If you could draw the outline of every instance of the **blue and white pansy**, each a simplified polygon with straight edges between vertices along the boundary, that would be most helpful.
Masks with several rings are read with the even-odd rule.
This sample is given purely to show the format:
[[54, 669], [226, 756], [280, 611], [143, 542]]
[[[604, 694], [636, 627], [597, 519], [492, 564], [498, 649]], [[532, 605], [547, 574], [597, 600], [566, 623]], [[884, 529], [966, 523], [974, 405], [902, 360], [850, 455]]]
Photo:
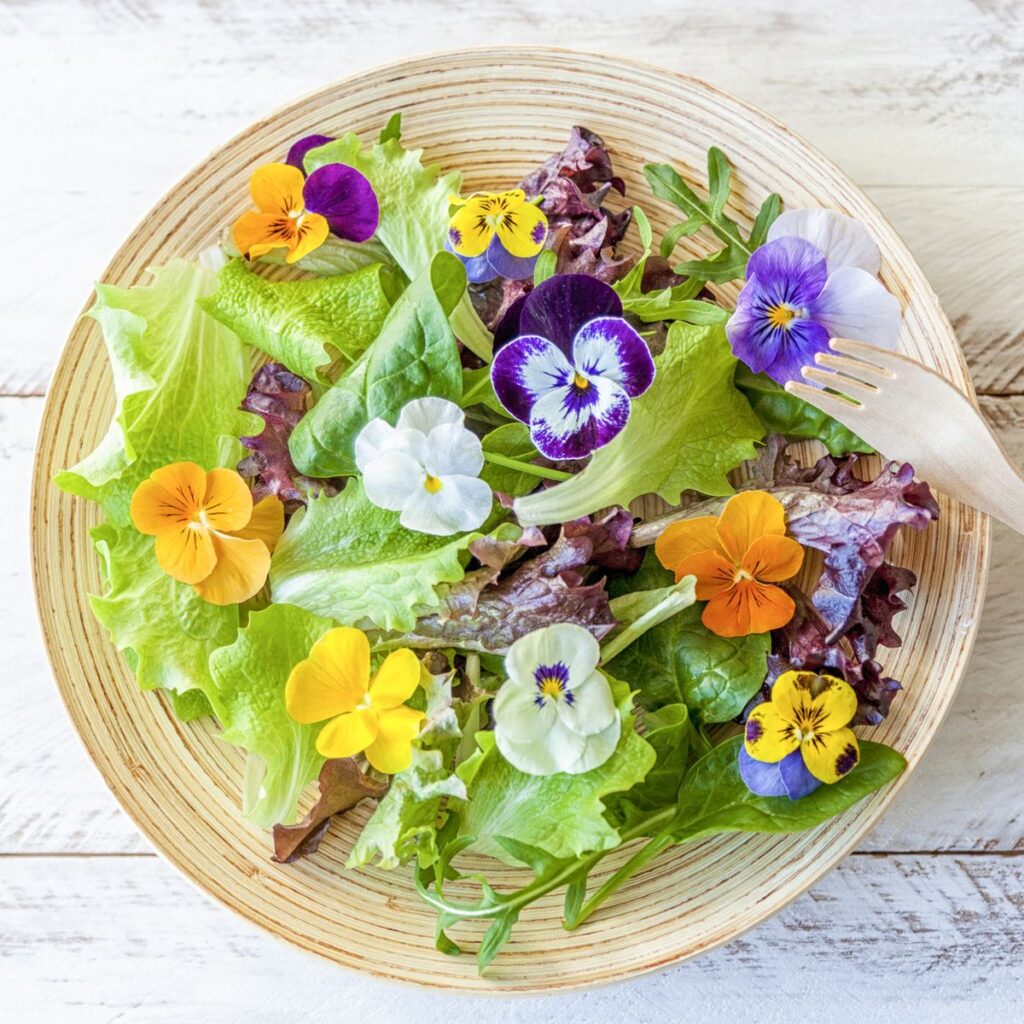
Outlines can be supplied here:
[[496, 333], [496, 339], [512, 337], [497, 351], [490, 374], [498, 400], [513, 417], [529, 425], [532, 441], [543, 456], [553, 460], [579, 459], [606, 445], [620, 433], [629, 418], [631, 401], [645, 392], [654, 380], [655, 366], [647, 343], [623, 317], [620, 298], [609, 286], [591, 276], [568, 274], [549, 278], [512, 307]]
[[480, 440], [464, 426], [464, 414], [456, 404], [441, 398], [431, 397], [412, 400], [404, 406], [394, 427], [379, 417], [363, 427], [355, 441], [355, 458], [368, 500], [379, 507], [401, 513], [400, 523], [408, 529], [440, 537], [475, 530], [485, 522], [492, 508], [492, 490], [479, 476], [484, 459]]
[[620, 736], [621, 722], [607, 679], [597, 668], [600, 658], [599, 644], [592, 634], [578, 624], [558, 623], [535, 631], [514, 642], [505, 659], [507, 678], [494, 699], [495, 739], [499, 751], [516, 768], [529, 775], [580, 774], [600, 766], [613, 754]]

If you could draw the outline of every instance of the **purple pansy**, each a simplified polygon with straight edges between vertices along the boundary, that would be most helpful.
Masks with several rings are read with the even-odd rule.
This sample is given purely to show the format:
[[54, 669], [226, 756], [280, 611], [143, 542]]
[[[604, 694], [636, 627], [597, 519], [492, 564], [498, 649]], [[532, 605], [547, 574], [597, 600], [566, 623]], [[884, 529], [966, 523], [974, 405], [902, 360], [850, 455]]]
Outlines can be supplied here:
[[735, 355], [755, 372], [763, 372], [780, 384], [801, 377], [801, 367], [814, 364], [815, 354], [827, 351], [830, 338], [839, 336], [895, 349], [901, 318], [899, 302], [878, 281], [879, 251], [865, 228], [857, 221], [829, 210], [808, 209], [785, 212], [772, 224], [766, 243], [755, 251], [748, 262], [745, 283], [726, 329]]
[[787, 796], [792, 800], [796, 800], [816, 790], [822, 783], [810, 773], [806, 766], [800, 749], [795, 750], [778, 762], [770, 763], [755, 760], [741, 743], [738, 758], [740, 776], [751, 792], [758, 796], [769, 797]]
[[558, 275], [545, 281], [512, 307], [496, 333], [496, 339], [508, 339], [497, 352], [490, 372], [496, 395], [506, 410], [517, 419], [529, 424], [532, 440], [542, 455], [554, 460], [580, 459], [609, 443], [624, 427], [629, 417], [631, 400], [644, 393], [654, 380], [655, 367], [648, 345], [622, 316], [622, 303], [611, 287], [588, 275]]
[[[376, 232], [379, 222], [379, 204], [372, 185], [364, 175], [354, 168], [340, 162], [322, 166], [308, 175], [303, 188], [303, 198], [307, 212], [320, 214], [326, 218], [332, 232], [339, 237], [357, 243], [367, 241]], [[289, 150], [286, 162], [305, 173], [304, 160], [309, 151], [335, 140], [327, 135], [313, 134], [297, 140]]]

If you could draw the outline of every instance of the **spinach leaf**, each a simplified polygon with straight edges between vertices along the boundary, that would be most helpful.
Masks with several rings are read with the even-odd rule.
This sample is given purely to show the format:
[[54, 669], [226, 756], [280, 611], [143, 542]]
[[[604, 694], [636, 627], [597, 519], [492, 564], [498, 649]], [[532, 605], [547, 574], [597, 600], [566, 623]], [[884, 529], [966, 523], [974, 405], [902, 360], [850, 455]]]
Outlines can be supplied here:
[[540, 456], [532, 442], [527, 424], [512, 422], [497, 428], [483, 437], [482, 444], [486, 461], [481, 476], [493, 489], [514, 496], [524, 495], [535, 489], [540, 481], [537, 475], [494, 461], [492, 457], [505, 458], [528, 464]]

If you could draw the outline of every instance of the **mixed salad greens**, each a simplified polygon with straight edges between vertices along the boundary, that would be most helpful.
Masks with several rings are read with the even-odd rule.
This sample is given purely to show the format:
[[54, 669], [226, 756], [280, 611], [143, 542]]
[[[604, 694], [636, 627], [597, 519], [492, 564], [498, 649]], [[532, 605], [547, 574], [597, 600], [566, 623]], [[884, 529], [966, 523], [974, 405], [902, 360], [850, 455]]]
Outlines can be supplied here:
[[[152, 270], [153, 282], [125, 289], [101, 283], [90, 315], [100, 323], [114, 373], [118, 411], [97, 450], [56, 478], [64, 490], [101, 504], [105, 521], [92, 532], [105, 584], [91, 605], [143, 688], [164, 690], [182, 721], [213, 715], [223, 740], [248, 752], [241, 813], [272, 833], [276, 861], [313, 855], [335, 815], [375, 800], [348, 865], [412, 869], [420, 896], [438, 912], [437, 948], [457, 954], [452, 932], [465, 919], [490, 922], [476, 952], [481, 970], [498, 954], [523, 908], [550, 891], [564, 888], [566, 927], [583, 924], [624, 881], [667, 847], [724, 831], [788, 832], [816, 827], [892, 780], [905, 766], [899, 753], [853, 732], [882, 722], [901, 687], [876, 661], [880, 648], [900, 645], [893, 623], [916, 577], [887, 558], [898, 528], [926, 529], [938, 508], [910, 466], [886, 465], [874, 479], [858, 473], [862, 441], [782, 388], [837, 335], [895, 345], [900, 307], [878, 281], [879, 252], [863, 226], [831, 210], [781, 211], [779, 196], [766, 196], [749, 233], [728, 215], [732, 169], [720, 150], [709, 151], [705, 196], [667, 164], [644, 168], [653, 194], [682, 213], [658, 241], [641, 207], [611, 209], [625, 189], [599, 136], [573, 127], [567, 147], [503, 192], [460, 194], [461, 174], [441, 171], [404, 146], [397, 114], [371, 145], [354, 136], [308, 136], [251, 175], [252, 204], [211, 251]], [[466, 851], [529, 869], [522, 888], [503, 892], [459, 867]], [[635, 852], [597, 887], [587, 875], [609, 851], [636, 839]], [[790, 442], [820, 440], [828, 452], [808, 468], [788, 455]], [[475, 899], [448, 894], [456, 879], [475, 883]], [[675, 256], [689, 237], [700, 259]], [[633, 227], [640, 245], [619, 246]]]

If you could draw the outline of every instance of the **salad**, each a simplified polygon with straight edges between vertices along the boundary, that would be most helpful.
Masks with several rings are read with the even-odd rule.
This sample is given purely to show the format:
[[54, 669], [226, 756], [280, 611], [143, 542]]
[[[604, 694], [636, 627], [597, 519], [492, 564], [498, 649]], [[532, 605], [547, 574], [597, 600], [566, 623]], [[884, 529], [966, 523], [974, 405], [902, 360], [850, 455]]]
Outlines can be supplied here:
[[[489, 922], [476, 951], [481, 971], [498, 955], [522, 911], [547, 892], [565, 891], [565, 927], [578, 928], [633, 874], [670, 846], [726, 831], [785, 832], [814, 828], [893, 780], [906, 766], [899, 752], [869, 738], [902, 689], [878, 661], [881, 649], [900, 646], [894, 623], [917, 579], [888, 555], [900, 527], [925, 530], [939, 510], [908, 464], [866, 471], [861, 439], [783, 389], [836, 335], [894, 347], [902, 311], [878, 279], [880, 252], [863, 225], [831, 209], [782, 209], [779, 195], [765, 196], [753, 224], [743, 227], [728, 213], [733, 169], [718, 148], [709, 150], [706, 181], [692, 182], [664, 163], [644, 168], [653, 196], [679, 209], [679, 220], [657, 239], [641, 206], [627, 206], [607, 148], [595, 132], [574, 126], [563, 152], [493, 192], [463, 191], [461, 173], [431, 166], [402, 142], [400, 114], [368, 145], [353, 134], [308, 136], [250, 175], [251, 203], [208, 252], [152, 269], [152, 282], [128, 288], [100, 283], [90, 314], [102, 328], [117, 391], [116, 415], [98, 448], [55, 480], [63, 490], [103, 506], [93, 538], [104, 581], [91, 606], [144, 690], [161, 689], [181, 721], [215, 718], [221, 740], [247, 752], [240, 814], [273, 834], [267, 850], [280, 863], [314, 856], [334, 816], [371, 805], [347, 866], [412, 872], [419, 895], [437, 912], [437, 949], [456, 955], [463, 921]], [[492, 859], [524, 868], [522, 887], [497, 891], [478, 868]], [[599, 885], [587, 879], [608, 852], [628, 843], [631, 856]], [[824, 452], [812, 466], [797, 462], [790, 444], [813, 440]]]

